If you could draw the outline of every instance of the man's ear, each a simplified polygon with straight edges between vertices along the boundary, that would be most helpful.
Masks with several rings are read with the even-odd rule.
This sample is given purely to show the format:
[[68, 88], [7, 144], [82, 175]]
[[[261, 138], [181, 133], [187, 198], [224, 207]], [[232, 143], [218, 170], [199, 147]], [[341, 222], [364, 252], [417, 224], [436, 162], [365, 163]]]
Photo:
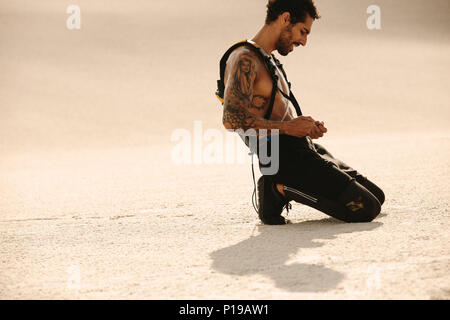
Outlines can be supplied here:
[[291, 20], [290, 13], [288, 12], [283, 12], [280, 16], [280, 22], [281, 22], [283, 26], [289, 25]]

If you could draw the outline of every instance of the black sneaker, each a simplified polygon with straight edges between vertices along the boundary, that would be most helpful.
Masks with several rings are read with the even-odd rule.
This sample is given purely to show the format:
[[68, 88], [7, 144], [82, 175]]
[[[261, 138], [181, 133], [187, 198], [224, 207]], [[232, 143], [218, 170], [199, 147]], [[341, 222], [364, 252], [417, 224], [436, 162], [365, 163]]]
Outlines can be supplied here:
[[287, 223], [286, 219], [284, 217], [280, 216], [286, 206], [288, 212], [291, 207], [290, 203], [280, 194], [276, 188], [276, 185], [268, 178], [264, 176], [261, 176], [258, 181], [258, 214], [260, 219], [264, 224], [271, 225], [283, 225]]

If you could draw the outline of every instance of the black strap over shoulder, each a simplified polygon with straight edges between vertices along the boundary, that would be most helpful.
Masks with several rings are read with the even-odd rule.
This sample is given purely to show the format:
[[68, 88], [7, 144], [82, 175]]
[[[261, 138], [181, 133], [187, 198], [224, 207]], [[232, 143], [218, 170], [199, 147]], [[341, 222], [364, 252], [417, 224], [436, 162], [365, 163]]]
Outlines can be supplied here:
[[229, 57], [233, 51], [237, 48], [242, 46], [246, 46], [250, 48], [263, 60], [268, 71], [272, 79], [273, 85], [270, 100], [269, 107], [264, 117], [267, 121], [270, 117], [272, 112], [276, 94], [277, 90], [278, 77], [276, 73], [275, 66], [271, 63], [270, 58], [263, 53], [260, 48], [249, 42], [245, 40], [235, 44], [228, 49], [223, 56], [220, 61], [220, 78], [217, 82], [217, 88], [216, 95], [223, 105], [224, 100], [224, 96], [225, 86], [224, 79], [226, 64]]
[[273, 55], [272, 56], [277, 66], [281, 71], [288, 84], [289, 88], [289, 96], [287, 96], [284, 92], [280, 91], [284, 97], [291, 101], [296, 111], [297, 115], [298, 116], [302, 116], [302, 114], [300, 106], [293, 93], [291, 89], [291, 83], [288, 81], [287, 76], [283, 67], [283, 66], [277, 58]]

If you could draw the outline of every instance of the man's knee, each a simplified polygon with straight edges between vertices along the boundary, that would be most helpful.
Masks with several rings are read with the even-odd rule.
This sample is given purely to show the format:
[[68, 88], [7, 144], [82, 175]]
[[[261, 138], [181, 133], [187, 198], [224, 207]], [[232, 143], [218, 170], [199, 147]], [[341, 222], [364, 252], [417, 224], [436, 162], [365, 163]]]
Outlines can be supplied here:
[[345, 216], [344, 221], [349, 222], [370, 222], [376, 218], [380, 214], [381, 210], [381, 205], [377, 198], [370, 192], [360, 184], [353, 180], [350, 184], [342, 194], [339, 199], [339, 201], [345, 208], [346, 212]]
[[383, 204], [385, 200], [385, 195], [383, 191], [377, 186], [371, 182], [369, 181], [373, 186], [371, 191], [377, 198], [381, 206]]
[[380, 204], [380, 206], [381, 204], [382, 206], [385, 201], [385, 195], [383, 191], [379, 188], [377, 186], [378, 190], [377, 194], [375, 194]]
[[352, 212], [350, 215], [351, 222], [370, 222], [372, 221], [380, 214], [381, 210], [381, 206], [377, 199], [364, 199], [363, 202], [365, 206], [361, 211], [357, 212]]
[[385, 201], [385, 195], [383, 191], [375, 184], [366, 178], [366, 177], [359, 175], [356, 178], [357, 182], [359, 183], [373, 194], [378, 200], [381, 206]]

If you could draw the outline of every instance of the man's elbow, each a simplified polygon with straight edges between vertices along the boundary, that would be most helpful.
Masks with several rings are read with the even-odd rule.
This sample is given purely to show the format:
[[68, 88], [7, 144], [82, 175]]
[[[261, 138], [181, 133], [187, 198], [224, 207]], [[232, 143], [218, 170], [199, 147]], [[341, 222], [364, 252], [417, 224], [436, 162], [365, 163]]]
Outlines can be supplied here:
[[223, 125], [225, 128], [225, 129], [229, 130], [233, 130], [235, 129], [232, 124], [227, 118], [226, 114], [224, 114], [222, 120]]
[[227, 121], [223, 121], [223, 126], [226, 127], [224, 128], [228, 130], [232, 130], [234, 129], [232, 125], [228, 122]]

